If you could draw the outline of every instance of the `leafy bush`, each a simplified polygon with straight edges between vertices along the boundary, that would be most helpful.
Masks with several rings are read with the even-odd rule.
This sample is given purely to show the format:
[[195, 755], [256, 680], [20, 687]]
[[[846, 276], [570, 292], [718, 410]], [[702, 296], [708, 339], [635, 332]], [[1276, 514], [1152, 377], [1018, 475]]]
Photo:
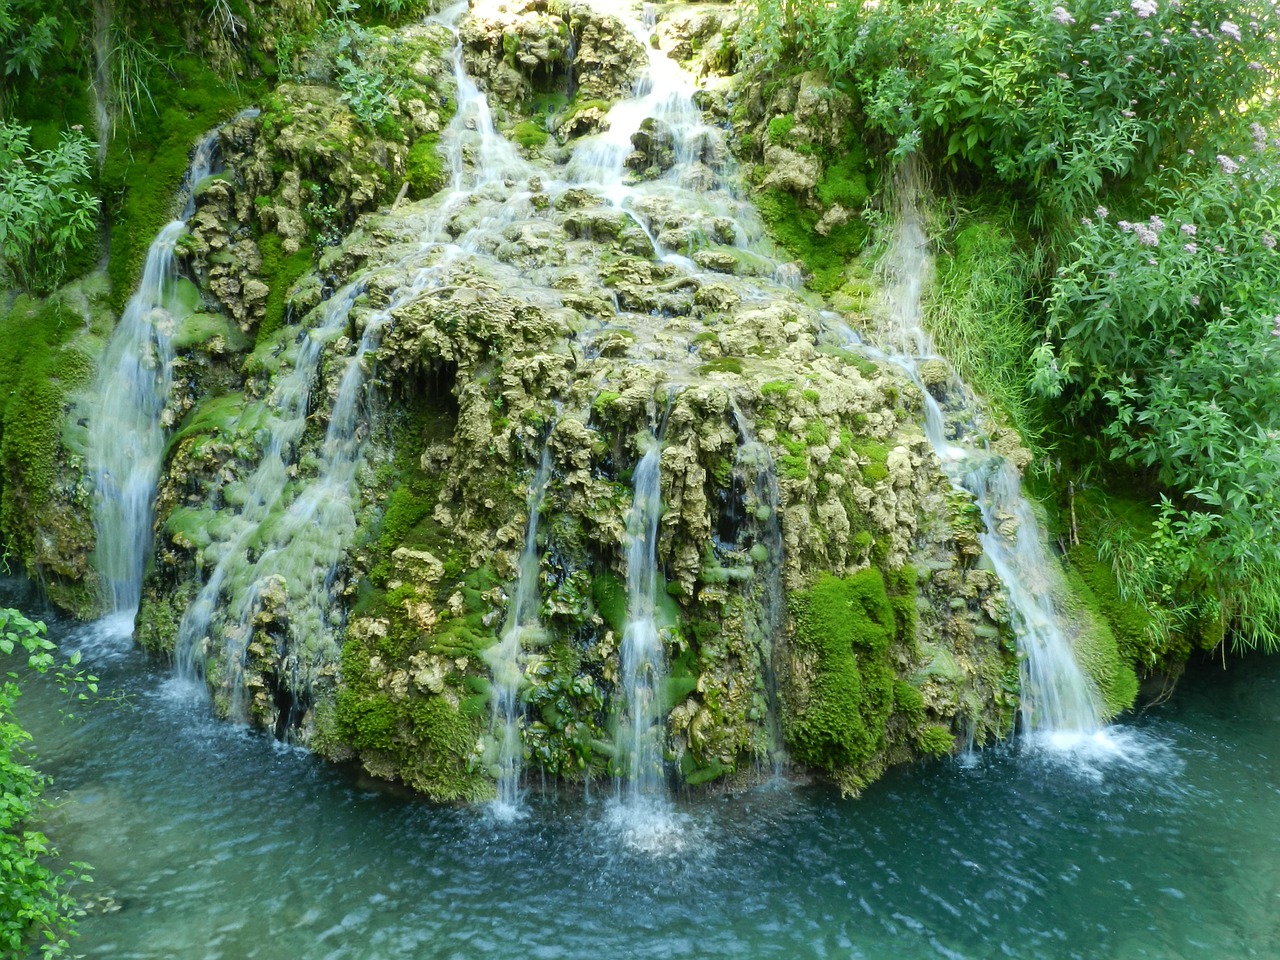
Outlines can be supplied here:
[[29, 291], [46, 291], [56, 286], [62, 275], [68, 254], [82, 248], [95, 228], [98, 202], [86, 189], [95, 144], [76, 129], [64, 133], [56, 150], [32, 151], [29, 128], [7, 121], [0, 121], [0, 257], [14, 281]]
[[1277, 11], [1266, 1], [1140, 0], [1118, 5], [1111, 0], [1079, 0], [1060, 6], [1049, 0], [955, 0], [949, 3], [884, 0], [876, 5], [840, 0], [832, 7], [789, 0], [757, 0], [746, 33], [748, 49], [766, 68], [786, 72], [805, 65], [818, 65], [857, 91], [869, 130], [886, 138], [890, 152], [899, 157], [921, 152], [945, 166], [967, 165], [1041, 201], [1037, 216], [1073, 216], [1092, 205], [1098, 192], [1128, 180], [1139, 181], [1186, 148], [1203, 143], [1234, 122], [1236, 106], [1261, 96], [1275, 80]]
[[[16, 674], [11, 672], [0, 686], [0, 957], [21, 960], [38, 948], [44, 958], [64, 955], [76, 928], [72, 918], [76, 905], [67, 888], [73, 880], [88, 880], [86, 865], [75, 863], [58, 873], [47, 862], [58, 854], [43, 834], [28, 827], [42, 808], [41, 792], [46, 781], [23, 761], [26, 757], [24, 746], [31, 737], [14, 719], [13, 708], [21, 693]], [[31, 621], [12, 609], [0, 609], [0, 655], [27, 654], [27, 666], [42, 674], [53, 668], [53, 645], [44, 635], [44, 624]]]
[[1230, 623], [1243, 643], [1274, 648], [1280, 643], [1280, 463], [1274, 453], [1280, 429], [1280, 178], [1275, 171], [1280, 150], [1259, 125], [1249, 152], [1202, 162], [1193, 157], [1161, 175], [1148, 218], [1132, 224], [1100, 208], [1086, 221], [1072, 247], [1073, 259], [1056, 277], [1050, 304], [1049, 331], [1056, 341], [1037, 350], [1039, 390], [1068, 401], [1064, 409], [1080, 423], [1098, 424], [1112, 457], [1151, 475], [1167, 491], [1151, 538], [1137, 542], [1144, 559], [1124, 566], [1142, 572], [1142, 584], [1130, 577], [1129, 588], [1149, 601], [1186, 606], [1187, 617]]
[[54, 11], [61, 4], [40, 0], [0, 0], [0, 58], [5, 62], [4, 75], [8, 77], [24, 72], [37, 77], [45, 58], [57, 45], [60, 22]]

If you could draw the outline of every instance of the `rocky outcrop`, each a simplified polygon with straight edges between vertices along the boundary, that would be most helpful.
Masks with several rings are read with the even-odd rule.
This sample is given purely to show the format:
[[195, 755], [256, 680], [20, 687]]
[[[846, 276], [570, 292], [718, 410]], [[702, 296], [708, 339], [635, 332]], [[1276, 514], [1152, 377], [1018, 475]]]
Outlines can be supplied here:
[[[350, 94], [327, 82], [281, 83], [258, 117], [239, 118], [220, 135], [229, 170], [197, 187], [197, 209], [180, 249], [196, 302], [180, 324], [165, 470], [156, 499], [157, 546], [140, 619], [143, 642], [170, 652], [191, 602], [214, 582], [209, 624], [183, 643], [214, 691], [216, 708], [444, 800], [489, 796], [497, 744], [489, 725], [493, 650], [515, 591], [535, 469], [545, 449], [551, 473], [542, 507], [536, 577], [540, 618], [517, 667], [526, 762], [562, 779], [607, 778], [616, 772], [632, 474], [649, 443], [660, 442], [659, 629], [671, 670], [662, 695], [669, 773], [690, 785], [748, 780], [788, 749], [795, 762], [855, 791], [890, 763], [949, 752], [960, 734], [981, 742], [1008, 731], [1015, 702], [1007, 679], [1014, 662], [998, 581], [980, 562], [975, 511], [942, 474], [920, 428], [923, 395], [905, 376], [852, 350], [756, 236], [760, 225], [720, 186], [728, 163], [723, 130], [651, 118], [632, 136], [627, 205], [611, 189], [566, 184], [558, 150], [511, 126], [525, 158], [469, 194], [442, 190], [444, 146], [466, 177], [483, 162], [482, 131], [455, 124], [448, 30], [427, 24], [382, 37], [404, 78], [381, 123], [362, 119]], [[477, 6], [461, 26], [464, 57], [510, 125], [556, 95], [562, 136], [591, 128], [631, 86], [646, 52], [617, 19], [579, 6]], [[773, 129], [770, 193], [820, 196], [847, 104], [806, 75], [774, 95], [796, 118]], [[669, 11], [659, 40], [705, 52], [728, 26], [726, 12]], [[348, 482], [310, 502], [342, 444], [354, 451]], [[821, 218], [831, 234], [848, 228], [843, 199]], [[359, 383], [349, 432], [337, 399]], [[389, 205], [402, 180], [409, 194]]]
[[527, 2], [488, 2], [475, 4], [460, 30], [467, 69], [490, 95], [500, 121], [520, 114], [537, 112], [539, 98], [565, 104], [559, 130], [563, 139], [600, 129], [609, 104], [630, 93], [646, 62], [646, 53], [619, 18], [579, 2], [558, 7], [535, 0]]

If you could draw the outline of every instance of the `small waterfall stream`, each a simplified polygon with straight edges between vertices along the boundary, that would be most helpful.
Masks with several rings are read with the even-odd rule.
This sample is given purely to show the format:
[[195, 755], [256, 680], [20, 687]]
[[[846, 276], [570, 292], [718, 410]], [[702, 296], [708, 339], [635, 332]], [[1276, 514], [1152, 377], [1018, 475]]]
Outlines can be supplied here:
[[149, 248], [140, 285], [129, 301], [110, 339], [100, 367], [96, 405], [89, 423], [91, 469], [95, 479], [96, 564], [112, 613], [133, 618], [140, 603], [143, 574], [152, 545], [152, 504], [161, 470], [166, 438], [162, 417], [172, 389], [174, 352], [171, 341], [180, 307], [176, 300], [178, 280], [174, 249], [195, 209], [195, 185], [215, 171], [217, 129], [205, 136], [196, 147], [181, 190], [185, 197], [182, 214], [163, 228]]
[[[605, 131], [578, 141], [566, 170], [567, 184], [593, 187], [641, 226], [660, 259], [695, 274], [702, 268], [677, 247], [681, 240], [696, 234], [720, 237], [724, 242], [775, 263], [775, 279], [789, 287], [799, 286], [799, 276], [792, 264], [778, 263], [754, 207], [738, 195], [731, 159], [722, 130], [707, 123], [694, 98], [698, 85], [693, 76], [654, 45], [656, 21], [653, 5], [645, 4], [641, 20], [602, 3], [594, 5], [619, 17], [646, 53], [646, 66], [631, 96], [615, 102], [605, 117]], [[661, 176], [636, 179], [629, 176], [628, 159], [636, 148], [633, 139], [648, 120], [654, 139], [671, 142], [672, 164]]]
[[519, 558], [518, 577], [499, 641], [483, 653], [491, 669], [493, 690], [491, 732], [497, 742], [497, 795], [494, 808], [500, 818], [509, 819], [520, 812], [520, 779], [523, 757], [520, 717], [517, 701], [524, 674], [523, 655], [528, 647], [537, 646], [543, 632], [540, 617], [540, 552], [538, 544], [538, 528], [551, 471], [551, 456], [549, 442], [544, 448], [528, 497], [529, 513], [523, 547]]
[[657, 620], [658, 563], [657, 542], [662, 509], [660, 480], [661, 440], [651, 435], [648, 448], [635, 468], [633, 480], [633, 503], [627, 521], [626, 621], [621, 647], [621, 665], [625, 715], [619, 718], [617, 747], [625, 769], [618, 786], [630, 808], [639, 808], [647, 798], [665, 797], [666, 784], [663, 766], [664, 719], [662, 701], [666, 677], [666, 660]]
[[786, 603], [783, 580], [784, 562], [784, 543], [780, 513], [781, 500], [776, 463], [768, 446], [754, 437], [745, 418], [738, 414], [737, 421], [744, 440], [738, 449], [734, 464], [735, 486], [740, 482], [744, 492], [744, 512], [743, 529], [750, 539], [748, 552], [755, 574], [749, 582], [747, 614], [759, 654], [766, 699], [769, 760], [775, 777], [781, 775], [786, 755], [781, 725], [781, 706], [777, 671], [779, 647], [784, 638]]
[[[942, 407], [923, 383], [919, 369], [921, 361], [937, 357], [922, 321], [922, 300], [933, 265], [916, 205], [916, 190], [905, 178], [903, 207], [890, 255], [888, 352], [863, 350], [900, 368], [922, 391], [926, 413], [925, 434], [951, 483], [972, 495], [981, 512], [985, 529], [980, 538], [985, 552], [1006, 587], [1018, 644], [1022, 693], [1022, 728], [1038, 742], [1070, 741], [1099, 730], [1101, 710], [1095, 689], [1076, 659], [1067, 629], [1053, 599], [1060, 575], [1045, 545], [1041, 530], [1013, 465], [987, 448], [984, 441], [966, 442], [949, 440]], [[967, 392], [961, 383], [959, 393]]]
[[[269, 440], [252, 473], [235, 495], [241, 509], [226, 523], [218, 542], [212, 549], [213, 568], [180, 622], [175, 650], [175, 674], [179, 682], [196, 686], [203, 692], [212, 621], [222, 602], [223, 591], [238, 599], [237, 608], [256, 581], [250, 576], [255, 566], [250, 560], [261, 527], [273, 515], [285, 494], [291, 467], [296, 460], [298, 444], [304, 432], [312, 385], [325, 346], [345, 328], [358, 288], [351, 286], [338, 293], [323, 305], [314, 325], [291, 349], [291, 361], [285, 373], [276, 379], [263, 426]], [[246, 639], [237, 629], [224, 634], [229, 653], [223, 660], [233, 669], [239, 664]]]
[[[356, 531], [356, 478], [369, 434], [369, 377], [382, 333], [395, 311], [438, 283], [449, 265], [478, 249], [482, 240], [522, 210], [527, 196], [516, 195], [451, 242], [446, 224], [484, 187], [530, 170], [494, 128], [486, 100], [466, 75], [458, 43], [453, 56], [459, 107], [443, 138], [454, 161], [454, 190], [421, 222], [418, 244], [385, 272], [399, 278], [386, 305], [366, 315], [360, 341], [346, 363], [329, 416], [314, 475], [298, 477], [299, 444], [305, 431], [312, 390], [325, 348], [350, 326], [352, 304], [365, 290], [365, 283], [350, 283], [319, 308], [319, 318], [302, 340], [286, 373], [276, 379], [265, 427], [270, 441], [246, 485], [247, 497], [215, 548], [213, 569], [181, 621], [177, 646], [177, 679], [203, 684], [205, 665], [219, 635], [223, 652], [213, 660], [220, 674], [212, 680], [227, 693], [228, 716], [241, 722], [250, 719], [252, 705], [245, 675], [256, 623], [265, 602], [285, 606], [288, 634], [283, 656], [283, 674], [276, 677], [277, 734], [284, 737], [305, 710], [316, 672], [337, 658], [338, 605], [332, 595], [337, 571]], [[459, 3], [434, 18], [452, 29], [467, 8]]]

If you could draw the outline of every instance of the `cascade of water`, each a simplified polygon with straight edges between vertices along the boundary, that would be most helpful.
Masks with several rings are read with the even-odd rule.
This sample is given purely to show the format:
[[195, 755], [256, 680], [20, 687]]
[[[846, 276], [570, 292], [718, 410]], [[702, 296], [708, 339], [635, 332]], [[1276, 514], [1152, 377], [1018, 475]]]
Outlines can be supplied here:
[[527, 647], [540, 645], [544, 635], [540, 620], [540, 555], [537, 539], [539, 521], [549, 481], [551, 464], [550, 447], [546, 444], [528, 496], [529, 514], [523, 548], [519, 558], [518, 577], [499, 642], [485, 651], [484, 658], [491, 668], [493, 693], [491, 731], [498, 744], [496, 809], [500, 816], [509, 817], [518, 812], [520, 804], [519, 782], [523, 757], [517, 699], [523, 676], [523, 656]]
[[[659, 226], [680, 223], [674, 237], [707, 236], [772, 260], [772, 251], [755, 209], [737, 195], [722, 131], [707, 123], [695, 101], [697, 82], [690, 73], [654, 45], [656, 18], [652, 5], [645, 4], [641, 20], [597, 2], [602, 11], [617, 15], [645, 52], [647, 62], [631, 96], [614, 102], [605, 118], [603, 132], [577, 141], [566, 169], [567, 183], [592, 187], [631, 217], [647, 236], [660, 258], [693, 273], [700, 269], [680, 245], [667, 245]], [[626, 166], [636, 148], [632, 139], [648, 120], [653, 141], [669, 144], [672, 163], [655, 179], [651, 171], [637, 183]], [[779, 266], [776, 279], [788, 286], [798, 285], [798, 273], [789, 265]]]
[[186, 197], [181, 217], [164, 226], [149, 249], [141, 281], [114, 330], [100, 368], [96, 403], [89, 425], [91, 463], [95, 481], [96, 565], [114, 614], [133, 616], [139, 606], [143, 576], [152, 538], [152, 507], [166, 440], [162, 415], [171, 393], [174, 353], [170, 341], [174, 332], [178, 275], [174, 257], [175, 246], [194, 211], [194, 186], [214, 171], [218, 130], [205, 136], [194, 150], [183, 188]]
[[[252, 622], [262, 591], [274, 582], [287, 592], [289, 645], [287, 688], [293, 697], [308, 689], [320, 664], [336, 659], [334, 611], [332, 588], [339, 561], [356, 533], [356, 476], [367, 437], [366, 417], [361, 415], [371, 363], [369, 355], [381, 343], [381, 335], [396, 308], [420, 294], [432, 276], [430, 270], [419, 270], [409, 283], [397, 289], [388, 305], [368, 316], [359, 346], [347, 363], [330, 416], [315, 477], [305, 482], [281, 515], [259, 529], [254, 539], [259, 558], [246, 570], [241, 588], [235, 592], [230, 612], [234, 623], [225, 629], [227, 674], [231, 691], [230, 716], [247, 721], [249, 710], [244, 680], [246, 650], [253, 631]], [[358, 290], [353, 286], [340, 310], [343, 321]]]
[[1095, 690], [1074, 656], [1071, 641], [1053, 599], [1059, 575], [1013, 465], [984, 446], [948, 440], [942, 407], [923, 384], [919, 369], [920, 361], [936, 356], [922, 321], [922, 297], [933, 266], [917, 209], [915, 188], [904, 179], [903, 207], [890, 257], [890, 326], [886, 353], [868, 351], [902, 369], [922, 390], [926, 413], [925, 433], [951, 483], [971, 494], [980, 509], [985, 528], [980, 541], [1008, 592], [1019, 650], [1024, 733], [1035, 735], [1075, 734], [1096, 732], [1100, 723], [1100, 708]]
[[460, 41], [454, 48], [452, 62], [456, 86], [457, 110], [446, 140], [451, 170], [452, 192], [476, 191], [490, 184], [500, 184], [526, 178], [535, 172], [533, 167], [519, 155], [514, 145], [497, 132], [488, 99], [465, 69], [462, 45]]
[[[452, 161], [454, 191], [423, 223], [419, 244], [397, 266], [408, 273], [407, 281], [396, 286], [387, 304], [367, 317], [359, 346], [347, 363], [330, 416], [316, 476], [305, 483], [281, 516], [255, 538], [259, 554], [234, 592], [226, 634], [226, 671], [231, 692], [230, 714], [247, 720], [249, 709], [245, 680], [246, 655], [260, 598], [274, 582], [287, 593], [289, 644], [286, 687], [295, 710], [299, 694], [304, 696], [321, 665], [336, 660], [333, 586], [340, 562], [356, 531], [355, 479], [368, 437], [367, 418], [363, 413], [373, 353], [396, 310], [439, 282], [453, 264], [480, 249], [483, 242], [528, 210], [527, 193], [503, 199], [501, 189], [493, 191], [497, 208], [450, 242], [447, 226], [452, 217], [489, 186], [502, 187], [515, 176], [527, 176], [532, 169], [494, 127], [487, 101], [466, 73], [460, 40], [452, 53], [459, 107], [444, 135]], [[460, 3], [439, 14], [438, 21], [453, 29], [467, 7]]]
[[[351, 305], [360, 291], [354, 284], [334, 295], [319, 311], [318, 323], [292, 349], [292, 362], [285, 373], [277, 379], [267, 402], [271, 406], [263, 428], [269, 438], [264, 452], [239, 494], [242, 504], [238, 513], [226, 522], [224, 534], [210, 552], [215, 566], [180, 622], [175, 650], [175, 670], [178, 680], [203, 685], [206, 648], [210, 625], [225, 587], [233, 597], [241, 597], [254, 581], [250, 576], [255, 566], [249, 559], [261, 526], [275, 511], [285, 493], [298, 442], [304, 433], [311, 388], [325, 344], [338, 335], [347, 323]], [[231, 645], [244, 637], [227, 638]]]
[[621, 648], [622, 685], [627, 712], [618, 723], [618, 753], [626, 767], [619, 785], [633, 806], [648, 797], [664, 795], [662, 698], [666, 677], [665, 655], [657, 621], [657, 595], [658, 585], [657, 542], [661, 508], [660, 468], [661, 442], [655, 435], [635, 469], [633, 503], [627, 521], [627, 612]]

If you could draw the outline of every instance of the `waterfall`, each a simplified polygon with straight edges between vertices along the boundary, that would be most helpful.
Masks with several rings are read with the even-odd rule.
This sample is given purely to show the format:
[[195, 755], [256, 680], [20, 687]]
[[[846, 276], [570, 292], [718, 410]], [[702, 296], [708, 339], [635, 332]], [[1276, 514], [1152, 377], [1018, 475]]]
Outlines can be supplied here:
[[[699, 234], [715, 237], [729, 223], [734, 236], [723, 239], [731, 245], [773, 261], [775, 252], [753, 206], [738, 196], [732, 173], [732, 160], [721, 129], [707, 123], [695, 100], [696, 78], [654, 46], [656, 20], [652, 6], [646, 3], [641, 20], [627, 15], [625, 11], [595, 3], [600, 10], [617, 16], [645, 51], [647, 63], [630, 97], [617, 100], [606, 114], [604, 132], [582, 138], [575, 146], [565, 172], [567, 184], [591, 187], [632, 218], [650, 240], [659, 259], [694, 274], [702, 269], [676, 241], [665, 238], [662, 220], [680, 223], [672, 233], [676, 238]], [[673, 161], [669, 169], [656, 178], [647, 175], [638, 182], [628, 176], [627, 161], [635, 149], [633, 138], [648, 119], [659, 137], [670, 138]], [[790, 288], [799, 285], [799, 273], [790, 265], [777, 265], [774, 278]]]
[[626, 619], [621, 646], [621, 670], [625, 715], [618, 720], [618, 756], [623, 758], [624, 772], [618, 785], [631, 805], [637, 805], [643, 798], [664, 795], [663, 746], [664, 721], [662, 699], [666, 678], [665, 656], [657, 622], [657, 597], [658, 583], [657, 542], [661, 508], [660, 470], [661, 444], [657, 437], [649, 436], [649, 447], [635, 468], [633, 480], [633, 501], [627, 523]]
[[[353, 301], [361, 290], [352, 284], [321, 306], [317, 324], [292, 347], [292, 361], [286, 373], [278, 378], [268, 399], [269, 411], [263, 428], [267, 436], [266, 447], [254, 470], [244, 484], [241, 510], [225, 525], [225, 535], [207, 550], [214, 567], [180, 622], [175, 650], [175, 669], [178, 680], [203, 686], [211, 622], [221, 603], [224, 586], [235, 597], [243, 597], [244, 591], [255, 582], [249, 576], [256, 566], [249, 559], [260, 526], [271, 517], [285, 493], [298, 445], [304, 431], [311, 389], [325, 345], [345, 328]], [[240, 663], [239, 653], [227, 658], [233, 665]], [[240, 637], [227, 639], [233, 647]]]
[[523, 678], [523, 655], [527, 646], [539, 645], [543, 632], [540, 620], [540, 554], [537, 538], [539, 522], [550, 475], [551, 459], [549, 442], [545, 446], [528, 497], [528, 518], [524, 543], [519, 559], [517, 579], [499, 642], [484, 652], [485, 660], [492, 670], [492, 709], [491, 732], [498, 745], [496, 812], [503, 818], [509, 818], [518, 813], [520, 806], [519, 784], [523, 755], [517, 699]]
[[1074, 656], [1072, 643], [1052, 599], [1061, 577], [1012, 464], [989, 450], [984, 441], [972, 445], [948, 439], [941, 406], [921, 381], [920, 361], [937, 357], [922, 321], [921, 301], [933, 266], [916, 204], [916, 189], [904, 178], [902, 211], [889, 258], [889, 327], [885, 352], [863, 350], [900, 368], [922, 391], [926, 413], [925, 433], [950, 482], [973, 497], [981, 512], [985, 528], [981, 545], [1007, 589], [1020, 662], [1022, 728], [1025, 733], [1043, 741], [1059, 735], [1089, 734], [1099, 729], [1101, 709], [1096, 691]]
[[784, 542], [779, 512], [780, 498], [776, 464], [769, 447], [754, 438], [745, 419], [739, 415], [737, 420], [744, 439], [734, 459], [735, 488], [741, 483], [744, 496], [744, 527], [751, 537], [748, 553], [755, 571], [748, 592], [747, 626], [755, 632], [767, 702], [766, 723], [770, 741], [769, 750], [774, 776], [781, 775], [785, 754], [781, 723], [781, 705], [777, 679], [778, 645], [785, 635], [786, 603], [783, 581]]
[[[365, 285], [349, 284], [319, 308], [317, 321], [294, 348], [292, 365], [276, 379], [269, 400], [266, 450], [245, 484], [246, 500], [205, 555], [213, 561], [211, 572], [180, 622], [175, 667], [178, 680], [204, 685], [206, 666], [213, 662], [218, 674], [209, 679], [227, 692], [227, 712], [234, 720], [249, 721], [252, 708], [247, 676], [248, 658], [265, 601], [285, 605], [287, 635], [276, 683], [277, 708], [287, 702], [289, 714], [302, 710], [320, 668], [337, 660], [338, 607], [332, 594], [339, 566], [356, 530], [356, 477], [369, 433], [366, 405], [373, 359], [395, 311], [441, 281], [448, 267], [526, 206], [517, 197], [450, 243], [446, 225], [480, 188], [529, 169], [496, 131], [486, 101], [465, 73], [459, 41], [452, 54], [460, 105], [443, 138], [454, 164], [454, 191], [425, 219], [418, 244], [391, 270], [406, 281], [397, 284], [385, 306], [366, 315], [359, 345], [348, 359], [328, 419], [314, 475], [298, 477], [299, 446], [306, 428], [312, 388], [325, 348], [351, 324], [351, 307]], [[434, 18], [452, 29], [467, 7], [458, 3]], [[298, 717], [278, 716], [276, 731], [282, 736]]]
[[182, 215], [164, 227], [150, 246], [139, 287], [128, 302], [108, 344], [99, 371], [97, 402], [89, 421], [89, 458], [95, 481], [96, 566], [113, 613], [133, 618], [140, 603], [142, 582], [152, 540], [152, 506], [167, 440], [163, 415], [172, 387], [174, 353], [171, 344], [178, 308], [176, 297], [178, 278], [173, 251], [195, 209], [195, 185], [213, 172], [218, 130], [206, 135], [195, 148], [182, 188], [185, 195]]
[[524, 179], [535, 173], [535, 169], [519, 155], [514, 145], [497, 132], [488, 100], [465, 69], [462, 46], [460, 41], [454, 48], [452, 62], [456, 87], [457, 109], [447, 142], [451, 173], [452, 191], [456, 194], [475, 191], [490, 184], [503, 184], [509, 180]]

